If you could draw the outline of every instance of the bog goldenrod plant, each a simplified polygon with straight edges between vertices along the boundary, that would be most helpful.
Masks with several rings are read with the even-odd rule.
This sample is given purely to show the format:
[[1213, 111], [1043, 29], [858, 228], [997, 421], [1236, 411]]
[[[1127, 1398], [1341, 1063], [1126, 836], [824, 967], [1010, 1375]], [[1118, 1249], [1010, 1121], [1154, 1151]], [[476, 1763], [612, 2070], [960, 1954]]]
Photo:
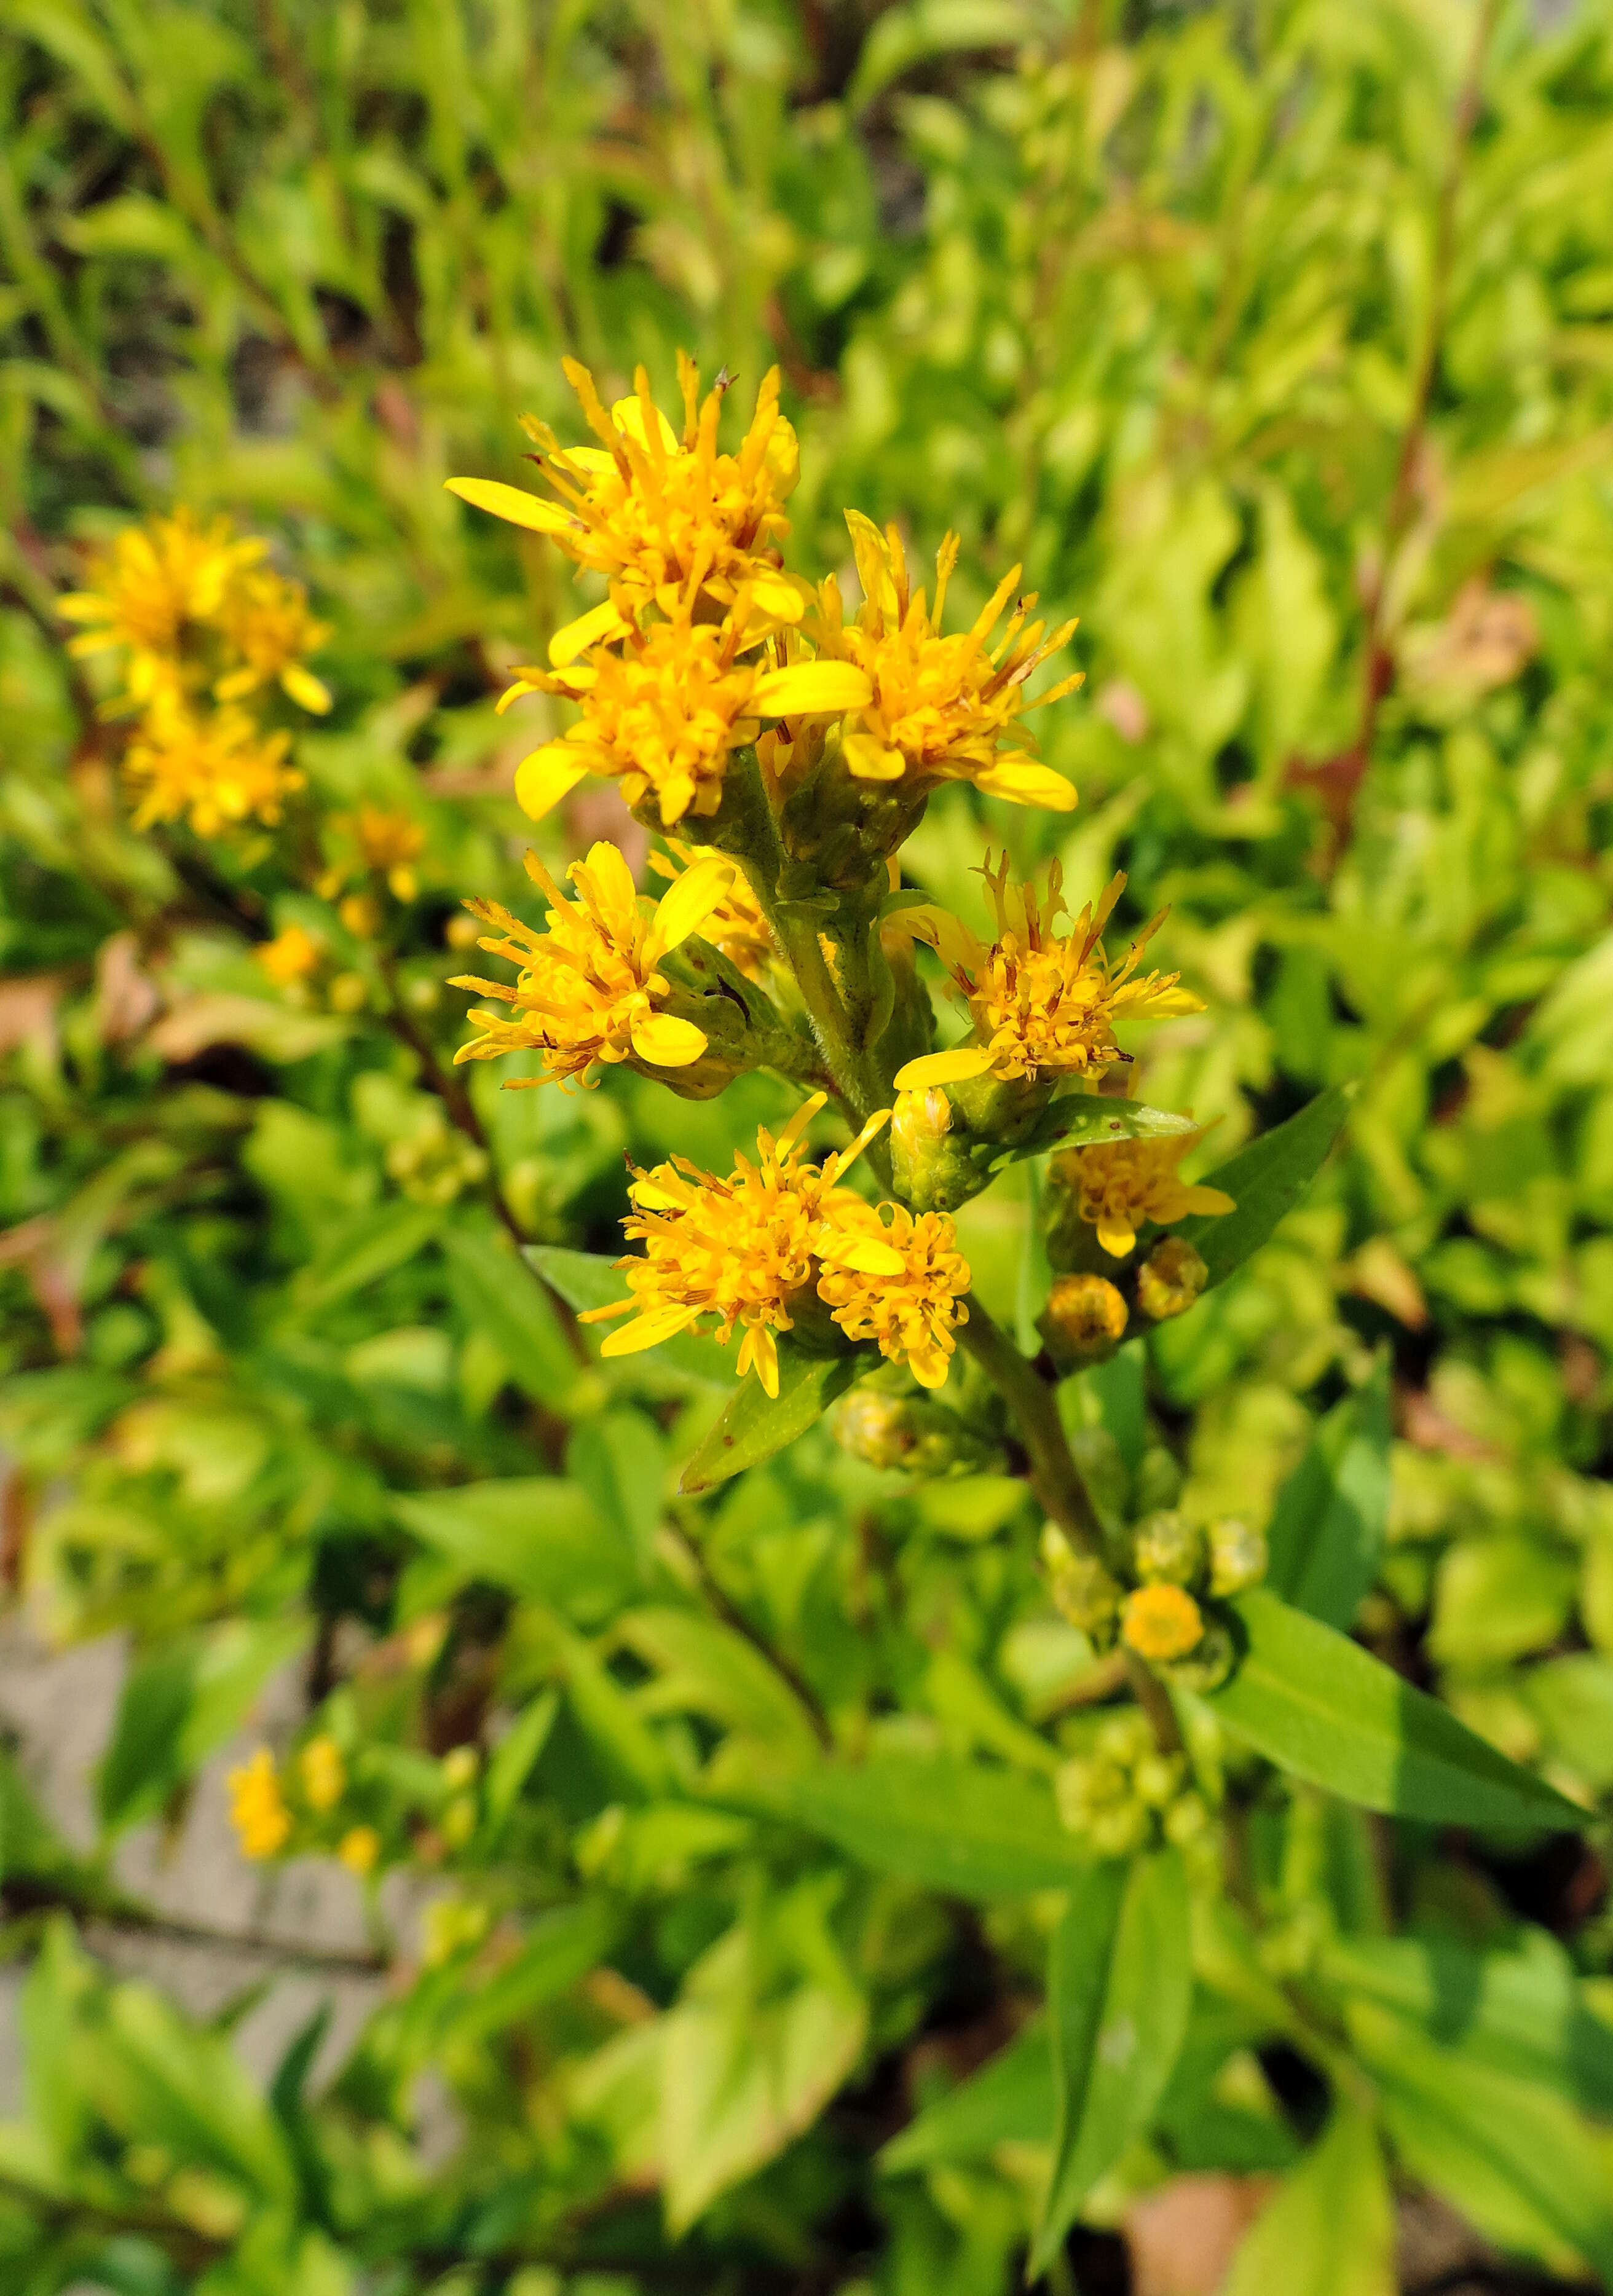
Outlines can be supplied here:
[[1594, 0], [710, 8], [396, 0], [15, 0], [0, 28], [0, 1566], [33, 1635], [98, 1644], [122, 1686], [63, 1833], [28, 1663], [0, 1684], [0, 1937], [19, 1980], [26, 2088], [0, 2139], [0, 2295], [658, 2295], [1005, 2296], [1199, 2279], [1235, 2296], [1392, 2296], [1397, 2209], [1442, 2204], [1440, 2243], [1496, 2296], [1613, 2282], [1606, 1828], [1613, 1777], [1607, 631], [1613, 626], [1610, 26]]

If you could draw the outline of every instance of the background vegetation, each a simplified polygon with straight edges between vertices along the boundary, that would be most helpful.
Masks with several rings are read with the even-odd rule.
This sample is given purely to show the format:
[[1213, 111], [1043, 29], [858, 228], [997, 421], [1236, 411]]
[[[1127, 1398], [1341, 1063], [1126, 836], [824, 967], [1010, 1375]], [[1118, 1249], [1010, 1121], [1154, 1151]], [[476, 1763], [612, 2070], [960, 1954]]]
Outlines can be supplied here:
[[[449, 472], [516, 478], [523, 410], [572, 433], [563, 351], [621, 389], [642, 359], [666, 401], [678, 345], [753, 382], [777, 358], [803, 447], [792, 556], [837, 563], [842, 503], [901, 521], [924, 552], [956, 526], [978, 599], [1018, 559], [1054, 616], [1078, 611], [1088, 693], [1052, 714], [1045, 750], [1080, 786], [1077, 815], [992, 817], [1023, 864], [1058, 852], [1077, 902], [1123, 865], [1130, 917], [1172, 905], [1160, 950], [1211, 1005], [1151, 1039], [1145, 1096], [1219, 1119], [1227, 1152], [1330, 1084], [1356, 1086], [1346, 1143], [1271, 1244], [1189, 1316], [1140, 1342], [1068, 1390], [1093, 1472], [1346, 1561], [1340, 1623], [1585, 1808], [1582, 1833], [1532, 1840], [1378, 1820], [1232, 1759], [1233, 1894], [1199, 1937], [1187, 2053], [1052, 2278], [1098, 2292], [1132, 2200], [1184, 2170], [1290, 2176], [1234, 2288], [1362, 2296], [1393, 2286], [1385, 2163], [1541, 2272], [1613, 2278], [1613, 1950], [1603, 1866], [1613, 1767], [1613, 939], [1607, 930], [1613, 804], [1613, 11], [1479, 0], [1270, 0], [1195, 9], [1033, 0], [914, 0], [885, 10], [753, 0], [4, 0], [0, 8], [0, 1199], [8, 1582], [54, 1636], [130, 1636], [132, 1670], [97, 1779], [102, 1850], [70, 1850], [8, 1772], [0, 1808], [9, 1948], [27, 1956], [28, 2118], [0, 2134], [0, 2288], [234, 2295], [707, 2289], [995, 2296], [1018, 2277], [1052, 2132], [1037, 2005], [1063, 1868], [1049, 1775], [1093, 1733], [1090, 1653], [1047, 1603], [1025, 1486], [994, 1472], [918, 1485], [852, 1458], [827, 1429], [706, 1498], [675, 1484], [721, 1392], [650, 1356], [601, 1368], [507, 1241], [613, 1250], [625, 1152], [723, 1159], [786, 1103], [761, 1079], [693, 1106], [618, 1076], [587, 1097], [456, 1084], [459, 898], [523, 898], [511, 767], [536, 736], [492, 714], [504, 676], [575, 610], [562, 561], [447, 496]], [[396, 1982], [333, 2082], [310, 2085], [311, 2027], [260, 2096], [212, 2030], [86, 1956], [74, 1921], [116, 1900], [109, 1858], [127, 1828], [180, 1819], [192, 1781], [287, 1665], [339, 1759], [336, 1802], [292, 1794], [297, 1850], [374, 1829], [371, 1920]], [[309, 801], [280, 837], [134, 833], [87, 675], [65, 657], [56, 598], [129, 517], [182, 501], [265, 535], [334, 630], [317, 665], [336, 706], [295, 738]], [[1030, 1193], [1004, 1180], [961, 1223], [987, 1302], [1024, 1328], [1046, 1275]], [[906, 854], [916, 878], [970, 915], [988, 808], [952, 788]], [[366, 806], [408, 817], [420, 849], [389, 884], [349, 826]], [[954, 1764], [948, 1806], [902, 1809], [876, 1789], [916, 1752]], [[551, 867], [626, 821], [595, 792], [537, 838]], [[413, 2141], [422, 2072], [449, 2090], [463, 2140], [433, 2161]], [[293, 923], [325, 952], [298, 1002], [254, 955]], [[388, 1924], [397, 1868], [438, 1877], [424, 1926]]]

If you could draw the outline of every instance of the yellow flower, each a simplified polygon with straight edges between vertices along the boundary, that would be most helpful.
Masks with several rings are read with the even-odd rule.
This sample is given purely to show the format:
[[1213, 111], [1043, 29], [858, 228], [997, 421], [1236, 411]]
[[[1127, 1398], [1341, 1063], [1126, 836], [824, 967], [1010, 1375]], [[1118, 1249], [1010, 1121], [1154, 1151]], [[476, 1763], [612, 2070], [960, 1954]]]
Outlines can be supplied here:
[[63, 618], [87, 626], [67, 647], [77, 657], [119, 648], [128, 651], [128, 689], [121, 703], [143, 705], [175, 681], [177, 659], [186, 624], [208, 624], [217, 617], [232, 584], [261, 557], [267, 545], [257, 538], [236, 538], [229, 520], [220, 517], [204, 529], [186, 507], [169, 518], [155, 517], [145, 526], [128, 527], [89, 567], [90, 587], [59, 601]]
[[329, 1811], [342, 1800], [346, 1785], [346, 1774], [339, 1747], [331, 1736], [322, 1734], [304, 1744], [299, 1758], [299, 1769], [303, 1795], [311, 1808], [319, 1813]]
[[254, 952], [257, 963], [277, 986], [287, 988], [308, 978], [317, 968], [320, 958], [320, 945], [299, 924], [289, 925]]
[[568, 901], [532, 854], [527, 855], [527, 870], [549, 900], [544, 928], [529, 927], [494, 902], [472, 900], [465, 906], [505, 938], [482, 939], [481, 947], [519, 966], [521, 974], [514, 988], [471, 976], [457, 976], [452, 983], [496, 998], [515, 1009], [514, 1019], [473, 1007], [468, 1017], [482, 1033], [458, 1048], [455, 1062], [494, 1058], [514, 1050], [538, 1049], [543, 1055], [544, 1077], [511, 1080], [518, 1086], [579, 1078], [585, 1086], [597, 1082], [595, 1067], [636, 1058], [653, 1068], [686, 1068], [705, 1053], [708, 1039], [693, 1022], [657, 1009], [671, 986], [657, 968], [662, 956], [698, 931], [729, 888], [733, 865], [711, 856], [686, 873], [658, 906], [638, 894], [624, 857], [615, 846], [601, 840], [566, 873], [580, 898]]
[[1038, 906], [1029, 884], [1008, 888], [1007, 852], [998, 865], [983, 869], [999, 924], [997, 939], [987, 947], [950, 914], [927, 905], [897, 912], [889, 922], [937, 950], [970, 1006], [974, 1042], [908, 1062], [895, 1080], [902, 1090], [951, 1084], [990, 1074], [1004, 1080], [1037, 1078], [1041, 1071], [1092, 1077], [1129, 1058], [1115, 1041], [1116, 1021], [1202, 1011], [1202, 1001], [1179, 987], [1177, 973], [1134, 976], [1144, 949], [1164, 916], [1156, 917], [1117, 965], [1111, 966], [1099, 939], [1127, 880], [1116, 874], [1096, 907], [1089, 905], [1062, 938], [1053, 923], [1064, 908], [1061, 865], [1052, 863], [1046, 899]]
[[854, 1341], [876, 1340], [886, 1358], [908, 1365], [916, 1379], [927, 1389], [943, 1385], [956, 1346], [952, 1329], [968, 1319], [963, 1299], [972, 1282], [968, 1265], [956, 1248], [955, 1225], [946, 1214], [928, 1211], [917, 1216], [894, 1203], [874, 1210], [856, 1199], [834, 1211], [819, 1245], [825, 1269], [818, 1285], [819, 1296], [831, 1309], [834, 1322]]
[[628, 632], [622, 648], [598, 643], [580, 662], [552, 672], [537, 666], [519, 669], [499, 708], [531, 691], [555, 692], [583, 704], [584, 717], [566, 735], [528, 756], [516, 769], [515, 795], [529, 816], [540, 819], [589, 772], [619, 779], [630, 807], [654, 793], [662, 825], [670, 830], [687, 814], [709, 817], [720, 805], [730, 753], [755, 741], [762, 718], [835, 713], [867, 692], [867, 680], [844, 665], [802, 661], [777, 668], [738, 658], [756, 639], [746, 594], [720, 624], [696, 622], [692, 585], [672, 619]]
[[924, 589], [910, 594], [905, 551], [893, 526], [884, 535], [860, 512], [846, 512], [865, 600], [853, 624], [845, 624], [838, 585], [832, 577], [821, 586], [815, 636], [820, 655], [843, 660], [864, 671], [871, 691], [865, 703], [849, 705], [844, 736], [844, 757], [852, 775], [868, 781], [963, 779], [990, 794], [1066, 811], [1077, 803], [1074, 786], [1034, 758], [1022, 714], [1060, 699], [1082, 683], [1080, 673], [1066, 677], [1029, 703], [1025, 686], [1041, 662], [1066, 645], [1076, 625], [1073, 619], [1045, 637], [1043, 623], [1026, 624], [1035, 596], [1020, 599], [994, 646], [990, 635], [1019, 582], [1020, 568], [1011, 570], [967, 632], [942, 635], [941, 627], [946, 588], [958, 557], [959, 537], [949, 534], [938, 553], [934, 605], [930, 608]]
[[737, 1326], [744, 1329], [737, 1371], [742, 1378], [753, 1364], [768, 1395], [779, 1392], [776, 1332], [793, 1329], [793, 1310], [817, 1280], [819, 1240], [834, 1211], [861, 1201], [837, 1185], [841, 1176], [887, 1119], [885, 1111], [871, 1119], [847, 1150], [831, 1153], [819, 1167], [805, 1163], [802, 1136], [827, 1097], [817, 1093], [804, 1103], [777, 1139], [761, 1128], [756, 1164], [739, 1155], [728, 1179], [707, 1174], [680, 1157], [636, 1176], [629, 1192], [634, 1210], [623, 1225], [628, 1238], [645, 1242], [645, 1257], [621, 1260], [631, 1297], [580, 1318], [593, 1323], [632, 1313], [636, 1319], [606, 1337], [601, 1353], [612, 1358], [653, 1346], [713, 1315], [719, 1319], [718, 1340], [726, 1345]]
[[352, 823], [364, 866], [371, 872], [385, 874], [389, 888], [399, 901], [413, 900], [419, 886], [414, 864], [426, 844], [424, 829], [405, 814], [365, 804]]
[[1237, 1209], [1233, 1199], [1214, 1187], [1182, 1183], [1176, 1167], [1204, 1136], [1201, 1130], [1164, 1137], [1123, 1140], [1069, 1151], [1060, 1161], [1061, 1175], [1077, 1188], [1079, 1218], [1096, 1229], [1099, 1243], [1109, 1255], [1122, 1258], [1132, 1249], [1138, 1230], [1148, 1221], [1167, 1226], [1192, 1214], [1222, 1215]]
[[283, 1798], [274, 1758], [267, 1748], [259, 1748], [247, 1763], [232, 1769], [227, 1775], [231, 1821], [238, 1835], [243, 1856], [258, 1861], [273, 1857], [284, 1847], [291, 1833], [291, 1818]]
[[240, 699], [266, 685], [277, 684], [294, 701], [311, 712], [323, 715], [332, 707], [330, 691], [303, 666], [303, 658], [326, 644], [332, 627], [312, 618], [303, 585], [284, 578], [268, 568], [238, 571], [212, 616], [240, 665], [218, 679], [213, 691], [219, 701]]
[[[717, 901], [703, 926], [703, 935], [747, 978], [763, 986], [778, 956], [773, 937], [746, 880], [737, 873], [726, 892]], [[660, 876], [675, 884], [697, 862], [695, 850], [680, 840], [668, 838], [671, 857], [651, 852], [647, 865]]]
[[1187, 1656], [1204, 1637], [1204, 1620], [1197, 1603], [1187, 1590], [1168, 1583], [1138, 1587], [1127, 1596], [1122, 1614], [1122, 1638], [1143, 1658], [1162, 1664]]
[[377, 1863], [383, 1847], [380, 1835], [374, 1826], [360, 1824], [350, 1829], [342, 1837], [336, 1849], [337, 1858], [359, 1879], [366, 1877]]
[[522, 425], [540, 450], [543, 474], [559, 498], [556, 503], [496, 481], [454, 478], [446, 483], [461, 499], [519, 526], [550, 536], [580, 566], [606, 576], [611, 599], [557, 635], [550, 652], [557, 668], [608, 632], [617, 636], [653, 603], [670, 616], [690, 582], [725, 608], [733, 606], [743, 587], [759, 611], [774, 622], [795, 622], [803, 610], [801, 590], [779, 571], [778, 543], [789, 529], [779, 506], [795, 486], [800, 459], [793, 428], [778, 414], [778, 368], [763, 376], [751, 424], [737, 455], [720, 453], [716, 436], [726, 385], [720, 381], [700, 403], [697, 367], [680, 352], [678, 365], [685, 422], [679, 435], [653, 405], [646, 371], [635, 372], [635, 395], [605, 412], [588, 371], [572, 359], [562, 363], [599, 447], [564, 449], [547, 424], [528, 416]]
[[201, 837], [215, 837], [228, 827], [251, 820], [271, 826], [281, 819], [286, 795], [303, 786], [304, 775], [288, 764], [289, 737], [284, 733], [264, 734], [246, 711], [233, 704], [200, 717], [177, 701], [165, 701], [152, 710], [126, 755], [125, 772], [137, 796], [133, 824], [139, 830], [188, 816], [191, 829]]
[[1057, 1275], [1052, 1283], [1046, 1312], [1048, 1324], [1059, 1340], [1077, 1353], [1096, 1354], [1120, 1342], [1129, 1317], [1125, 1300], [1115, 1286], [1101, 1276], [1085, 1273]]

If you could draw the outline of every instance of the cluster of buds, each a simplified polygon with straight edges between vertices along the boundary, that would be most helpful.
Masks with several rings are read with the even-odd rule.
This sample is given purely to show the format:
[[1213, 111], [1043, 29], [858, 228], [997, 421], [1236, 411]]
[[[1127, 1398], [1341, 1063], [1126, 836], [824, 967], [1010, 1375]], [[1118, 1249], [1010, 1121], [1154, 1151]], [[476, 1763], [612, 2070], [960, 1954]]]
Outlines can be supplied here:
[[340, 1747], [333, 1736], [322, 1732], [307, 1741], [284, 1773], [264, 1746], [227, 1776], [231, 1818], [243, 1857], [264, 1862], [285, 1853], [332, 1852], [359, 1879], [375, 1868], [383, 1849], [381, 1835], [373, 1824], [357, 1821], [342, 1807], [349, 1798], [350, 1781]]
[[1107, 1718], [1099, 1726], [1090, 1752], [1064, 1763], [1054, 1780], [1062, 1822], [1101, 1858], [1120, 1858], [1165, 1841], [1191, 1857], [1213, 1854], [1214, 1823], [1208, 1805], [1192, 1782], [1185, 1758], [1161, 1750], [1146, 1718], [1135, 1709]]
[[1111, 1542], [1108, 1559], [1076, 1551], [1057, 1525], [1043, 1529], [1042, 1556], [1055, 1604], [1066, 1619], [1085, 1634], [1100, 1653], [1122, 1644], [1188, 1689], [1210, 1690], [1225, 1679], [1236, 1659], [1230, 1628], [1214, 1607], [1260, 1582], [1268, 1568], [1265, 1537], [1235, 1518], [1222, 1518], [1203, 1526], [1174, 1509], [1157, 1509]]
[[329, 692], [305, 665], [330, 634], [309, 612], [305, 590], [263, 564], [267, 545], [259, 538], [238, 537], [222, 516], [205, 526], [183, 507], [173, 516], [125, 529], [90, 566], [89, 586], [60, 601], [62, 617], [83, 627], [68, 649], [74, 655], [115, 654], [124, 681], [102, 714], [135, 721], [123, 764], [140, 828], [186, 819], [196, 835], [211, 838], [243, 824], [275, 824], [304, 777], [291, 763], [291, 734], [263, 722], [262, 707], [276, 688], [301, 709], [322, 715], [330, 706]]
[[1066, 1150], [1053, 1159], [1049, 1169], [1047, 1250], [1055, 1273], [1040, 1328], [1055, 1363], [1064, 1371], [1106, 1359], [1141, 1318], [1142, 1329], [1173, 1319], [1191, 1308], [1206, 1286], [1209, 1270], [1202, 1255], [1186, 1237], [1156, 1232], [1191, 1216], [1219, 1216], [1234, 1209], [1232, 1199], [1215, 1187], [1183, 1182], [1179, 1167], [1204, 1136], [1189, 1125], [1169, 1135], [1099, 1141]]
[[840, 1445], [850, 1456], [876, 1469], [901, 1471], [931, 1480], [954, 1473], [978, 1472], [994, 1464], [1000, 1456], [997, 1447], [971, 1427], [958, 1412], [928, 1398], [897, 1392], [868, 1382], [846, 1397], [836, 1417], [835, 1433]]

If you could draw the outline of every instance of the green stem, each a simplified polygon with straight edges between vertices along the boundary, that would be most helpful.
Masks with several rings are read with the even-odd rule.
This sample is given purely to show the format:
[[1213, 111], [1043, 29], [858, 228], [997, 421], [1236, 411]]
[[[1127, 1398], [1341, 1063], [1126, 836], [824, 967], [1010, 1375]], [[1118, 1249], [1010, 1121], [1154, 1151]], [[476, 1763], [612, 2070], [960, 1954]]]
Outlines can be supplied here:
[[960, 1328], [959, 1340], [1007, 1402], [1028, 1462], [1032, 1483], [1048, 1514], [1076, 1546], [1091, 1554], [1103, 1554], [1102, 1529], [1070, 1451], [1053, 1390], [990, 1316], [975, 1294], [967, 1295], [968, 1322]]

